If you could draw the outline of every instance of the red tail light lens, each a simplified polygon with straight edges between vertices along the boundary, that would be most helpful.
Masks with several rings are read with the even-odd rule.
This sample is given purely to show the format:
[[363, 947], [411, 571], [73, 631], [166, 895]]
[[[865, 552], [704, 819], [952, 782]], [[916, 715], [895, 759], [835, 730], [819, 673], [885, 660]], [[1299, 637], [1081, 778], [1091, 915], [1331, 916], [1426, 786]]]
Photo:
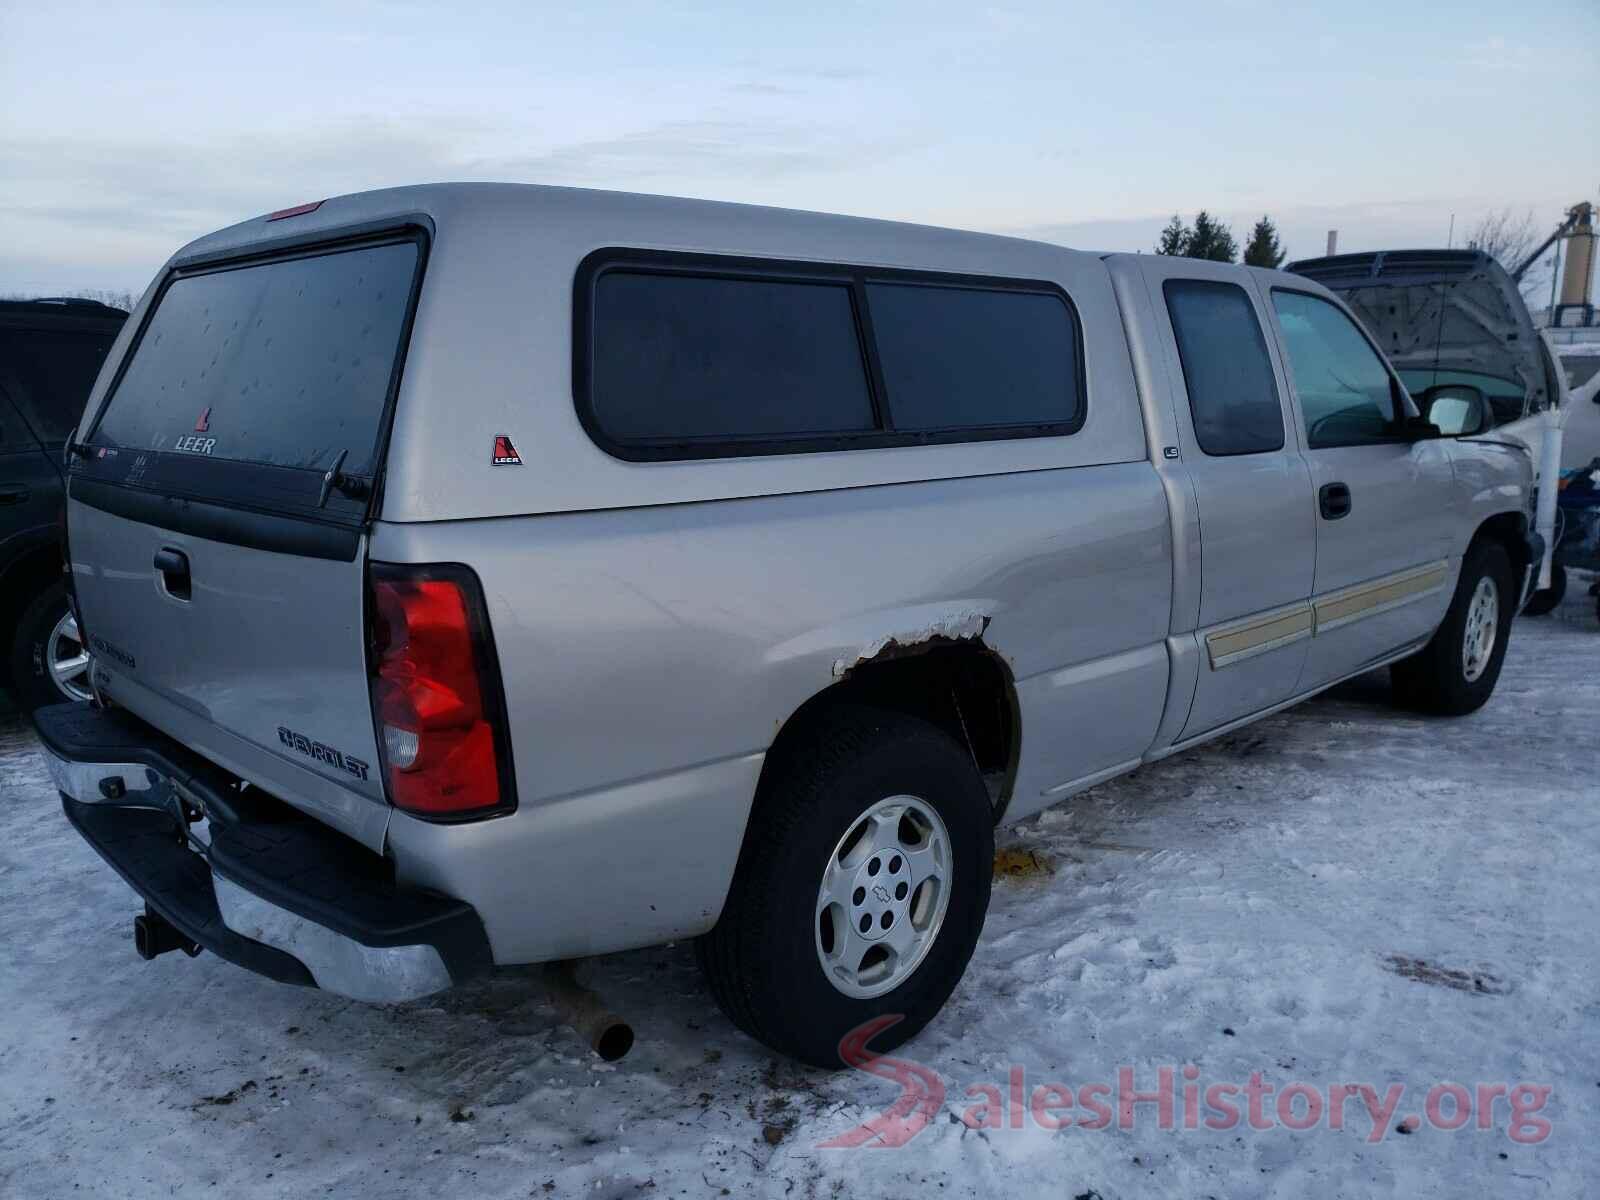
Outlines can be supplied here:
[[69, 533], [67, 517], [67, 507], [64, 502], [59, 508], [56, 519], [63, 581], [69, 610], [78, 629], [78, 639], [82, 647], [86, 649], [91, 645], [78, 608], [74, 574], [72, 568]]
[[480, 586], [470, 569], [456, 564], [412, 566], [369, 564], [372, 702], [389, 800], [398, 808], [435, 820], [472, 819], [504, 812], [515, 807], [501, 685]]
[[65, 588], [70, 596], [75, 593], [75, 581], [72, 574], [70, 544], [67, 517], [67, 506], [63, 502], [57, 510], [56, 519], [57, 539]]

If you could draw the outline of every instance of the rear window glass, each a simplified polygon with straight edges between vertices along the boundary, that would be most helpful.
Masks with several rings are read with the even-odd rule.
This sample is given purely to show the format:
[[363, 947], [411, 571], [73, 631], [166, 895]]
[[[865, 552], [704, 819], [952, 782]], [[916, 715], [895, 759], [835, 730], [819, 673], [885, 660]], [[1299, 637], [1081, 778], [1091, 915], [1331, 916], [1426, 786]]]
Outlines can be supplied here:
[[1074, 425], [1082, 410], [1073, 315], [1064, 302], [1052, 294], [969, 289], [931, 285], [872, 283], [867, 286], [872, 325], [894, 427], [898, 431], [929, 431], [1027, 425]]
[[116, 335], [114, 328], [101, 332], [19, 329], [0, 329], [0, 388], [9, 396], [41, 442], [63, 442], [76, 427], [93, 384]]
[[838, 284], [692, 276], [615, 270], [603, 273], [595, 284], [592, 344], [592, 410], [605, 435], [618, 442], [663, 444], [792, 438], [872, 429], [874, 414], [849, 286]]
[[1164, 285], [1165, 299], [1175, 335], [1198, 443], [1205, 454], [1223, 456], [1278, 450], [1285, 444], [1281, 404], [1261, 328], [1246, 292], [1236, 285], [1211, 281], [1171, 280]]
[[181, 277], [167, 287], [90, 441], [99, 446], [187, 453], [267, 465], [327, 470], [345, 451], [344, 472], [370, 475], [392, 376], [398, 356], [419, 256], [419, 245], [410, 239]]

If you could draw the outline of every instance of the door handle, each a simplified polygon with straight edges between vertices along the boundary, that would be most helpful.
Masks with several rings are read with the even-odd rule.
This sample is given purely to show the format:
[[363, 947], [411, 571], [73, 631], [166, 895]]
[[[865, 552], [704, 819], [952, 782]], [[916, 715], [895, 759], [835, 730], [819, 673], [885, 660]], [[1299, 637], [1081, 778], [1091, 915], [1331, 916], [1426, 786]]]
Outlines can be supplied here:
[[29, 489], [25, 486], [0, 484], [0, 505], [6, 505], [19, 504], [25, 502], [31, 494]]
[[1323, 485], [1319, 490], [1319, 507], [1322, 518], [1329, 520], [1340, 519], [1350, 513], [1353, 505], [1351, 491], [1347, 484], [1340, 482], [1333, 482]]
[[155, 553], [153, 565], [161, 577], [162, 585], [167, 593], [177, 599], [189, 600], [191, 596], [191, 585], [189, 561], [183, 552], [170, 548], [162, 548]]

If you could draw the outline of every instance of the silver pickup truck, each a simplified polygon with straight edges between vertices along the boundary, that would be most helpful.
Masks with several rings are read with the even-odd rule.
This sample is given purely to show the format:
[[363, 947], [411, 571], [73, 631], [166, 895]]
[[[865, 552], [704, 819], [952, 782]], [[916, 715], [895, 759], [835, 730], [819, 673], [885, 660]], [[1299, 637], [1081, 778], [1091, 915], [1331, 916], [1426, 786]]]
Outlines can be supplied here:
[[70, 821], [145, 900], [134, 930], [141, 953], [206, 949], [267, 976], [379, 1002], [421, 997], [497, 965], [557, 961], [693, 937], [711, 991], [734, 1023], [782, 1053], [836, 1066], [841, 1038], [869, 1021], [900, 1017], [873, 1042], [886, 1050], [929, 1022], [958, 983], [985, 920], [995, 828], [1384, 664], [1401, 702], [1441, 714], [1470, 713], [1490, 696], [1538, 548], [1528, 529], [1529, 455], [1482, 435], [1482, 395], [1446, 386], [1414, 398], [1339, 299], [1304, 277], [1177, 258], [1094, 254], [1011, 238], [773, 209], [544, 187], [444, 184], [375, 192], [291, 208], [200, 238], [166, 264], [114, 346], [69, 453], [68, 559], [77, 620], [94, 653], [94, 705], [43, 709], [37, 720]]

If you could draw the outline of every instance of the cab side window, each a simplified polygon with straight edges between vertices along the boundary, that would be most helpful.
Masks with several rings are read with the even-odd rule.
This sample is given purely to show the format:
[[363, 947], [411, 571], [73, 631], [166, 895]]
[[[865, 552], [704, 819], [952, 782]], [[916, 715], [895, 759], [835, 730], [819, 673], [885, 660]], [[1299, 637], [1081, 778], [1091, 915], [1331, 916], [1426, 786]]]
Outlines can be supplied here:
[[1399, 390], [1384, 362], [1351, 319], [1341, 309], [1319, 297], [1300, 292], [1273, 289], [1272, 296], [1311, 449], [1387, 442], [1396, 439], [1400, 409]]
[[1163, 290], [1176, 340], [1198, 444], [1207, 455], [1228, 456], [1279, 450], [1285, 445], [1282, 408], [1261, 328], [1247, 293], [1235, 284], [1196, 280], [1168, 280]]
[[16, 413], [8, 399], [5, 373], [0, 369], [0, 454], [12, 453], [25, 450], [35, 450], [39, 448], [30, 432]]

